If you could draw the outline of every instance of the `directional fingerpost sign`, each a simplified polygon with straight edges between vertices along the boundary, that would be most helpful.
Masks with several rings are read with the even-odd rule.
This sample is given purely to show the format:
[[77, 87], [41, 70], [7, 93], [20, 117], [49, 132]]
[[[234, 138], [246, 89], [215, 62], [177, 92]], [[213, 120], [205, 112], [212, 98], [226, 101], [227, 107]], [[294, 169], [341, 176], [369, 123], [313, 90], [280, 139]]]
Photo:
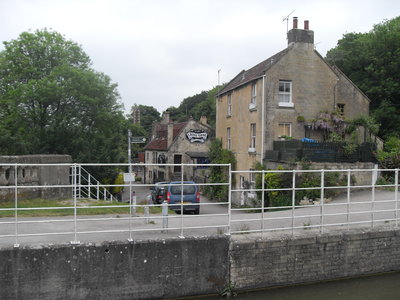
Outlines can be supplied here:
[[146, 138], [144, 137], [131, 137], [131, 143], [144, 143], [146, 142]]

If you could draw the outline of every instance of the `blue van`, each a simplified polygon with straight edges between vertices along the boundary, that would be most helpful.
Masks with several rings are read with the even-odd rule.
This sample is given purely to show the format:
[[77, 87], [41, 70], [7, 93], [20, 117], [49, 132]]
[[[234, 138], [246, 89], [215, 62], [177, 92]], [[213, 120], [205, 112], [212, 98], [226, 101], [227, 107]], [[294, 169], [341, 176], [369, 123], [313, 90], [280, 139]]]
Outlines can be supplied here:
[[[183, 181], [185, 182], [177, 181], [172, 181], [166, 188], [164, 194], [164, 200], [166, 200], [169, 205], [169, 209], [173, 209], [176, 213], [180, 214], [182, 207], [184, 212], [189, 211], [193, 211], [195, 215], [200, 213], [200, 194], [199, 189], [195, 182], [191, 181]], [[172, 205], [176, 203], [178, 205]], [[181, 191], [183, 187], [183, 192]]]

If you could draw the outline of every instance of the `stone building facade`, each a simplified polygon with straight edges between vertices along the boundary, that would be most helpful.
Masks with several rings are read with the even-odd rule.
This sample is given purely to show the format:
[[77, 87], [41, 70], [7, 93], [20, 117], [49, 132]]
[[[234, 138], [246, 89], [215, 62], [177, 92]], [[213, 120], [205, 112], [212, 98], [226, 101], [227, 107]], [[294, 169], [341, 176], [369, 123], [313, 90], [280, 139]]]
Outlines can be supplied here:
[[[314, 32], [309, 29], [309, 22], [305, 21], [304, 29], [297, 28], [297, 17], [293, 21], [293, 28], [288, 33], [288, 47], [253, 67], [248, 70], [243, 70], [234, 78], [217, 94], [216, 107], [216, 137], [221, 139], [225, 148], [232, 150], [236, 156], [238, 170], [251, 170], [256, 162], [264, 162], [265, 150], [272, 150], [273, 141], [285, 136], [300, 139], [305, 137], [318, 140], [322, 140], [322, 132], [311, 130], [310, 121], [316, 119], [321, 112], [338, 112], [346, 119], [352, 119], [361, 115], [369, 115], [369, 99], [338, 69], [329, 65], [314, 48]], [[245, 179], [254, 182], [254, 178], [250, 175], [245, 175], [250, 178], [237, 178], [236, 182], [240, 185]]]
[[[191, 118], [185, 122], [176, 123], [171, 121], [168, 112], [164, 112], [163, 120], [153, 126], [152, 138], [145, 147], [145, 163], [155, 165], [146, 165], [146, 183], [151, 183], [176, 180], [180, 181], [183, 177], [184, 180], [193, 180], [197, 182], [203, 182], [208, 172], [207, 168], [201, 166], [197, 167], [181, 167], [179, 164], [201, 164], [208, 163], [208, 153], [211, 143], [212, 129], [207, 123], [207, 119], [203, 116], [199, 123]], [[178, 164], [173, 166], [168, 164]]]

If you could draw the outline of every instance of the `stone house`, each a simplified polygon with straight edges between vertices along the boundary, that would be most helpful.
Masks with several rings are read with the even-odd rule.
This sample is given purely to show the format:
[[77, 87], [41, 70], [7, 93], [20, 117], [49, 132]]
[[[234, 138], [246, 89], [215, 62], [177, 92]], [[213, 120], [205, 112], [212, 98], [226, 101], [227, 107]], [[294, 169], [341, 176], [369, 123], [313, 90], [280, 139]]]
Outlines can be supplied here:
[[182, 167], [178, 165], [172, 166], [167, 164], [201, 164], [208, 163], [208, 153], [211, 143], [212, 129], [207, 123], [207, 117], [202, 117], [199, 123], [191, 118], [187, 121], [178, 123], [170, 121], [169, 112], [164, 112], [162, 121], [153, 125], [152, 138], [145, 147], [145, 164], [158, 164], [156, 165], [146, 165], [146, 183], [153, 183], [163, 181], [181, 180], [182, 176], [186, 180], [194, 180], [197, 182], [204, 181], [205, 177], [208, 172], [206, 168], [200, 166], [196, 167]]
[[[369, 99], [338, 69], [328, 64], [320, 54], [314, 48], [314, 32], [309, 29], [309, 22], [304, 20], [304, 29], [299, 29], [297, 18], [293, 18], [293, 28], [287, 34], [288, 44], [286, 48], [249, 69], [242, 71], [235, 77], [217, 94], [216, 105], [216, 137], [221, 139], [225, 148], [232, 150], [236, 154], [237, 164], [237, 170], [251, 170], [256, 162], [264, 162], [265, 150], [272, 150], [273, 142], [284, 136], [300, 139], [307, 137], [313, 139], [322, 140], [322, 132], [312, 130], [309, 121], [315, 119], [322, 112], [337, 112], [347, 119], [369, 114]], [[243, 175], [235, 181], [240, 185], [245, 179]], [[249, 182], [254, 182], [254, 176], [247, 174]]]

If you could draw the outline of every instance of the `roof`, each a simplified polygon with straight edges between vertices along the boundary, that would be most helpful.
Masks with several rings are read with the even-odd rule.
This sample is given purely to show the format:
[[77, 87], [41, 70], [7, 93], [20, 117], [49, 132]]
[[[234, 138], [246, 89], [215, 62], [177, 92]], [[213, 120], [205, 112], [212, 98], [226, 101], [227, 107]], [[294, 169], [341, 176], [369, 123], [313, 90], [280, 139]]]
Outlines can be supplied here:
[[279, 52], [265, 60], [253, 67], [248, 70], [243, 70], [226, 85], [216, 96], [219, 96], [248, 83], [257, 79], [263, 76], [269, 68], [275, 64], [282, 57], [288, 52], [291, 47], [290, 46]]
[[[159, 123], [155, 125], [155, 138], [150, 141], [145, 147], [145, 150], [152, 150], [167, 151], [168, 149], [168, 124], [163, 124]], [[183, 122], [179, 123], [172, 123], [173, 127], [173, 142], [187, 124], [189, 122]]]

